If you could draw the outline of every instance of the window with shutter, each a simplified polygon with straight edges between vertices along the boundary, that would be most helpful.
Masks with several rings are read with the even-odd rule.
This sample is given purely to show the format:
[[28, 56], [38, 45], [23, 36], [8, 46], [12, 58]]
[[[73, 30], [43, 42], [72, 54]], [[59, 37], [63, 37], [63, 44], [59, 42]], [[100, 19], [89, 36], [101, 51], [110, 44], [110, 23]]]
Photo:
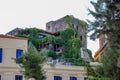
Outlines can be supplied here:
[[62, 80], [62, 77], [60, 76], [54, 76], [54, 80]]
[[16, 58], [20, 57], [22, 55], [23, 51], [24, 50], [17, 49], [16, 52]]
[[75, 77], [70, 77], [70, 80], [77, 80], [77, 78]]
[[23, 76], [21, 75], [15, 75], [15, 80], [23, 80]]
[[0, 48], [0, 63], [2, 63], [2, 48]]
[[[17, 49], [16, 52], [16, 58], [18, 58], [22, 55], [23, 51], [24, 50]], [[19, 63], [17, 62], [16, 62], [17, 64]]]
[[87, 80], [87, 77], [84, 77], [84, 80]]
[[0, 80], [3, 80], [1, 78], [1, 74], [0, 76]]

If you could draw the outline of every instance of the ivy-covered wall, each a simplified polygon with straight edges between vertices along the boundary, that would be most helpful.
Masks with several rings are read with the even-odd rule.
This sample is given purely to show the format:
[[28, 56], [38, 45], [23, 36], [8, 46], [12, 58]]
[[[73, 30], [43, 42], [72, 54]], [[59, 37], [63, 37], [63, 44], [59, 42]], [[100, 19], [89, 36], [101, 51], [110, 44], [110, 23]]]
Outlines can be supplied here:
[[59, 19], [55, 21], [51, 21], [47, 23], [46, 24], [46, 31], [53, 33], [57, 33], [56, 32], [65, 30], [70, 27], [75, 29], [76, 31], [76, 36], [81, 39], [81, 41], [84, 47], [87, 47], [87, 39], [86, 41], [87, 38], [86, 37], [88, 25], [87, 24], [85, 21], [81, 20], [78, 19], [73, 16], [69, 15], [68, 15], [64, 16], [64, 17]]
[[[84, 48], [84, 51], [86, 51], [92, 61], [92, 53], [86, 48], [87, 44], [87, 39], [86, 41], [87, 34], [87, 30], [88, 26], [87, 23], [72, 16], [67, 15], [67, 16], [64, 17], [55, 21], [49, 22], [46, 24], [47, 29], [55, 29], [53, 30], [47, 30], [48, 32], [50, 31], [54, 31], [49, 33], [48, 34], [50, 35], [45, 35], [45, 36], [40, 38], [39, 35], [39, 33], [43, 33], [43, 34], [47, 32], [36, 28], [27, 28], [20, 33], [15, 36], [24, 37], [25, 37], [29, 39], [29, 41], [33, 43], [33, 45], [35, 45], [38, 50], [40, 50], [47, 47], [45, 46], [49, 46], [50, 43], [52, 47], [53, 45], [53, 48], [57, 46], [58, 45], [59, 47], [57, 48], [61, 48], [62, 46], [63, 51], [62, 49], [62, 54], [63, 55], [59, 55], [59, 57], [55, 54], [56, 55], [52, 54], [56, 52], [52, 48], [53, 52], [52, 51], [48, 52], [47, 57], [49, 54], [49, 57], [53, 57], [54, 55], [54, 59], [58, 58], [62, 58], [60, 57], [63, 56], [62, 57], [65, 61], [73, 63], [75, 65], [82, 65], [86, 62], [85, 61], [81, 56], [81, 48]], [[56, 33], [56, 32], [60, 34], [58, 36], [54, 35], [54, 32]], [[41, 47], [42, 45], [41, 49], [39, 49], [41, 44]], [[54, 45], [57, 44], [56, 46]], [[51, 27], [53, 28], [50, 28]]]
[[[75, 29], [70, 27], [66, 29], [67, 30], [61, 31], [59, 33], [59, 37], [54, 35], [50, 35], [50, 34], [44, 37], [40, 38], [39, 37], [39, 33], [46, 33], [43, 31], [38, 30], [40, 29], [34, 28], [27, 28], [22, 32], [16, 35], [17, 36], [21, 37], [25, 37], [29, 39], [30, 43], [31, 41], [34, 46], [35, 44], [36, 49], [37, 47], [39, 51], [39, 46], [43, 44], [55, 44], [62, 45], [62, 49], [64, 46], [64, 48], [63, 52], [59, 55], [54, 54], [56, 53], [52, 48], [52, 52], [51, 50], [47, 52], [47, 57], [53, 57], [53, 59], [59, 58], [63, 58], [66, 62], [70, 62], [74, 64], [75, 65], [83, 65], [85, 64], [85, 60], [82, 58], [81, 57], [81, 53], [80, 48], [84, 46], [82, 44], [80, 38], [79, 39], [76, 35], [77, 33]], [[88, 53], [91, 59], [92, 59], [92, 55], [88, 49], [85, 49]]]

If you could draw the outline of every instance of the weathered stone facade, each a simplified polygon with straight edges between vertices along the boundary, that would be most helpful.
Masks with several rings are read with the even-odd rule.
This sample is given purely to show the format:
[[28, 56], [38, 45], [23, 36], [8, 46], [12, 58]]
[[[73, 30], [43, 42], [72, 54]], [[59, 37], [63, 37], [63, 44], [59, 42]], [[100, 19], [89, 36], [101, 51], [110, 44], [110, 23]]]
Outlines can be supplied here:
[[6, 34], [6, 35], [10, 35], [14, 36], [15, 35], [19, 32], [23, 31], [25, 29], [20, 28], [16, 28], [12, 30], [7, 33]]
[[77, 31], [77, 37], [80, 38], [81, 41], [84, 47], [88, 46], [87, 45], [87, 37], [86, 39], [87, 26], [82, 25], [83, 21], [80, 20], [72, 16], [66, 15], [68, 16], [66, 16], [55, 21], [51, 21], [47, 23], [46, 24], [46, 31], [51, 33], [55, 33], [66, 29], [66, 28], [71, 27], [75, 28]]

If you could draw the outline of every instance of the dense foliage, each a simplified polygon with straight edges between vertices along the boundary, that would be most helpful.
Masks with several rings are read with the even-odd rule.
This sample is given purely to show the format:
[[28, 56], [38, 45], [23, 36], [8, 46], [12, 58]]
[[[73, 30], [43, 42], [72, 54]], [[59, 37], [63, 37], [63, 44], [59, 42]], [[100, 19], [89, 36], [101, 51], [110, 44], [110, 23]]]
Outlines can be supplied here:
[[90, 22], [90, 25], [89, 30], [94, 32], [91, 36], [92, 39], [96, 39], [98, 36], [102, 34], [107, 35], [108, 46], [108, 50], [106, 52], [103, 56], [101, 60], [102, 64], [102, 66], [98, 66], [98, 67], [94, 72], [98, 75], [96, 76], [102, 77], [106, 77], [111, 79], [112, 80], [120, 80], [120, 76], [119, 78], [120, 72], [120, 66], [118, 65], [120, 61], [119, 62], [120, 54], [120, 39], [119, 41], [120, 33], [120, 1], [118, 0], [97, 0], [97, 2], [91, 2], [95, 9], [95, 11], [93, 11], [89, 10], [91, 15], [92, 14], [95, 18], [96, 20], [94, 22]]
[[75, 37], [76, 33], [75, 29], [73, 28], [67, 28], [66, 30], [62, 31], [61, 32], [61, 38], [64, 42], [65, 49], [63, 53], [64, 53], [64, 57], [67, 62], [70, 62], [74, 64], [75, 65], [79, 65], [77, 66], [84, 65], [85, 65], [85, 61], [81, 58], [80, 47], [81, 49], [82, 45], [79, 38]]
[[76, 32], [74, 28], [68, 28], [65, 30], [60, 32], [61, 39], [64, 41], [64, 45], [68, 40], [74, 39], [76, 34]]
[[[61, 54], [57, 55], [56, 52], [52, 51], [54, 50], [49, 50], [45, 49], [47, 50], [42, 52], [48, 57], [52, 57], [54, 59], [61, 58], [61, 56], [65, 56], [63, 57], [62, 58], [68, 62], [71, 62], [75, 64], [73, 65], [84, 65], [84, 61], [81, 57], [80, 49], [82, 46], [80, 39], [79, 38], [78, 39], [76, 35], [77, 33], [76, 29], [75, 29], [71, 27], [69, 28], [66, 29], [66, 30], [58, 32], [60, 33], [60, 36], [58, 37], [56, 37], [52, 35], [48, 35], [42, 38], [37, 37], [39, 36], [39, 33], [43, 33], [45, 32], [36, 28], [27, 28], [24, 30], [23, 31], [23, 32], [17, 34], [17, 36], [21, 37], [25, 37], [29, 39], [29, 43], [30, 41], [39, 51], [39, 46], [43, 44], [59, 44], [63, 46], [64, 48], [63, 52]], [[90, 53], [90, 51], [86, 49], [88, 53]], [[90, 56], [91, 59], [93, 58]], [[91, 55], [93, 54], [90, 54]]]
[[44, 72], [42, 68], [43, 64], [45, 60], [45, 56], [42, 55], [42, 53], [39, 53], [34, 46], [30, 44], [28, 47], [28, 49], [23, 55], [16, 59], [15, 58], [16, 62], [18, 62], [20, 66], [22, 69], [22, 71], [21, 71], [27, 79], [32, 78], [34, 78], [36, 80], [45, 80], [46, 78], [44, 74]]
[[40, 29], [36, 28], [27, 28], [25, 29], [17, 34], [17, 35], [15, 36], [20, 37], [28, 38], [28, 44], [30, 42], [38, 49], [40, 42], [40, 40], [38, 36], [39, 36], [39, 33], [44, 33], [44, 31]]
[[38, 42], [41, 44], [46, 43], [44, 44], [52, 43], [56, 43], [57, 38], [55, 36], [49, 35], [45, 37], [40, 40], [42, 41]]

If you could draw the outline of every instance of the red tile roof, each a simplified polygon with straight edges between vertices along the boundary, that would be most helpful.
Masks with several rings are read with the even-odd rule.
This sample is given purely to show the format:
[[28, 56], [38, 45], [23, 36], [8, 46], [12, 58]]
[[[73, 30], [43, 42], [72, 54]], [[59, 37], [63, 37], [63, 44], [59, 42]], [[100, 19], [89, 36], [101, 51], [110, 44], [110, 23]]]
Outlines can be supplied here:
[[12, 36], [8, 35], [0, 34], [0, 38], [7, 38], [14, 39], [27, 40], [27, 38], [23, 38]]

